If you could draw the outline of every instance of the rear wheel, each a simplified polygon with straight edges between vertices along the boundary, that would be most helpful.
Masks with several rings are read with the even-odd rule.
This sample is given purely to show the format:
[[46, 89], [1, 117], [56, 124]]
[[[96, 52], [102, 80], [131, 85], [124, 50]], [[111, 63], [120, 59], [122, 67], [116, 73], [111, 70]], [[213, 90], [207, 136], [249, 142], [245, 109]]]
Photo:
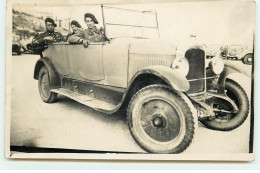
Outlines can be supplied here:
[[194, 108], [190, 101], [184, 94], [175, 92], [163, 85], [152, 85], [144, 88], [139, 91], [134, 95], [129, 104], [127, 112], [128, 125], [131, 133], [136, 142], [145, 150], [149, 152], [160, 153], [179, 153], [185, 150], [190, 144], [193, 138], [197, 124], [197, 118], [194, 113]]
[[245, 55], [245, 56], [242, 61], [243, 61], [244, 64], [252, 65], [253, 58], [253, 54], [249, 54]]
[[43, 66], [40, 71], [39, 73], [38, 82], [38, 86], [40, 95], [43, 101], [47, 103], [51, 103], [55, 101], [57, 97], [57, 94], [50, 91], [50, 84], [49, 75], [46, 67], [44, 66]]
[[246, 119], [248, 115], [249, 111], [249, 102], [246, 94], [242, 87], [237, 83], [231, 79], [227, 79], [226, 82], [225, 87], [226, 95], [237, 105], [239, 112], [234, 113], [232, 107], [229, 102], [221, 101], [217, 101], [212, 104], [213, 110], [215, 113], [215, 118], [211, 120], [202, 120], [201, 122], [207, 127], [214, 130], [227, 131], [232, 130], [240, 126]]

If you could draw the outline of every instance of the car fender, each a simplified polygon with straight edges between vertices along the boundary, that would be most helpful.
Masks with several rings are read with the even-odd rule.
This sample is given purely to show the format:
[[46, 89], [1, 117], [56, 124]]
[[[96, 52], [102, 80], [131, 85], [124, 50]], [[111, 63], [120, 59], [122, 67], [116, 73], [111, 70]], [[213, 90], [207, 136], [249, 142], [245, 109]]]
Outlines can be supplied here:
[[110, 110], [99, 110], [101, 111], [109, 114], [114, 113], [121, 108], [124, 109], [122, 110], [127, 109], [128, 105], [128, 104], [134, 95], [141, 89], [147, 86], [154, 84], [160, 84], [167, 85], [173, 89], [173, 90], [182, 91], [184, 92], [189, 90], [190, 86], [188, 81], [185, 76], [173, 69], [169, 67], [165, 66], [148, 66], [137, 72], [130, 78], [132, 79], [128, 81], [128, 85], [126, 89], [125, 89], [121, 100], [114, 109]]
[[250, 72], [246, 71], [242, 69], [241, 68], [240, 66], [233, 62], [226, 62], [224, 68], [223, 72], [220, 74], [218, 82], [218, 93], [224, 93], [225, 87], [225, 83], [227, 76], [233, 73], [241, 73], [247, 76], [247, 77], [251, 77]]
[[61, 86], [60, 78], [57, 71], [56, 72], [55, 68], [51, 62], [47, 57], [43, 57], [45, 58], [40, 58], [37, 62], [35, 66], [34, 73], [34, 79], [38, 80], [39, 73], [41, 68], [43, 67], [41, 66], [46, 66], [46, 67], [48, 71], [51, 88], [52, 89], [57, 88]]
[[242, 59], [248, 54], [253, 54], [253, 49], [248, 49], [244, 51], [237, 55], [236, 55], [238, 60]]
[[136, 73], [135, 74], [130, 81], [129, 84], [132, 85], [137, 77], [143, 74], [149, 74], [154, 75], [160, 78], [164, 81], [173, 89], [178, 91], [185, 92], [189, 90], [190, 89], [190, 85], [187, 79], [184, 75], [169, 67], [156, 65], [158, 66], [151, 66], [144, 68]]

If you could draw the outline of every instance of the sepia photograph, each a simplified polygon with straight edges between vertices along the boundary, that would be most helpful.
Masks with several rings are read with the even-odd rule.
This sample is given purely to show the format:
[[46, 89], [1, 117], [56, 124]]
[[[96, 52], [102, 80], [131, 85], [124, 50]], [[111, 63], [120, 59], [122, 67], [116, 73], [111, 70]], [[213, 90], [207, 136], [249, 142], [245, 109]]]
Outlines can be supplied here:
[[83, 0], [74, 1], [48, 0], [7, 0], [6, 27], [6, 76], [5, 133], [5, 157], [13, 159], [96, 159], [127, 160], [181, 160], [254, 161], [254, 96], [255, 24], [256, 20], [255, 1], [251, 0], [223, 1], [212, 1], [136, 0], [119, 1], [105, 0], [101, 1]]

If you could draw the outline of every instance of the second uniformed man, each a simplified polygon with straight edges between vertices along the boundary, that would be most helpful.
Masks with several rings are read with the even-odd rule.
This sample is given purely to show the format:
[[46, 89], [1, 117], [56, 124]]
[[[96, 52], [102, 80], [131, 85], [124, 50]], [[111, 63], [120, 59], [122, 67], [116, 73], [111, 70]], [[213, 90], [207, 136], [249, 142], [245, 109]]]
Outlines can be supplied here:
[[80, 29], [79, 32], [73, 35], [68, 38], [68, 42], [73, 43], [83, 43], [83, 45], [85, 41], [94, 42], [104, 42], [105, 40], [104, 31], [102, 28], [98, 29], [95, 25], [96, 24], [98, 24], [98, 22], [94, 15], [90, 13], [86, 13], [84, 16], [85, 22], [88, 28], [86, 29]]
[[73, 32], [68, 34], [66, 38], [67, 41], [69, 37], [76, 34], [77, 32], [78, 34], [79, 29], [82, 28], [80, 24], [75, 20], [72, 20], [71, 23], [71, 27]]

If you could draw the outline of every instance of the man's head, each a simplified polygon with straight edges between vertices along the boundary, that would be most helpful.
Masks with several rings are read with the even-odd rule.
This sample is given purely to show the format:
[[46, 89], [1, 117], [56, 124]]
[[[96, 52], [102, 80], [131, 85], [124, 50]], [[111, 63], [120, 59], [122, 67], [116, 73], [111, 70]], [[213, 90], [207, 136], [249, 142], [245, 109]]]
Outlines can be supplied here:
[[71, 25], [71, 27], [74, 33], [76, 33], [77, 32], [80, 27], [81, 29], [81, 25], [75, 20], [72, 20]]
[[45, 21], [46, 30], [49, 32], [54, 32], [54, 27], [56, 27], [57, 26], [54, 21], [54, 20], [50, 18], [46, 18]]
[[95, 24], [98, 24], [98, 22], [94, 15], [90, 13], [86, 13], [84, 16], [85, 23], [86, 23], [88, 28], [91, 29], [95, 27]]

